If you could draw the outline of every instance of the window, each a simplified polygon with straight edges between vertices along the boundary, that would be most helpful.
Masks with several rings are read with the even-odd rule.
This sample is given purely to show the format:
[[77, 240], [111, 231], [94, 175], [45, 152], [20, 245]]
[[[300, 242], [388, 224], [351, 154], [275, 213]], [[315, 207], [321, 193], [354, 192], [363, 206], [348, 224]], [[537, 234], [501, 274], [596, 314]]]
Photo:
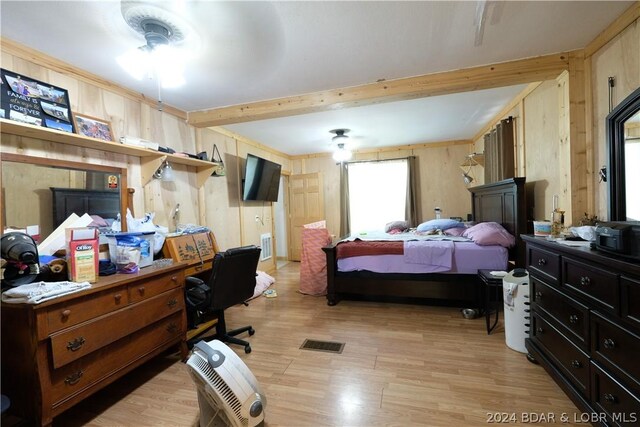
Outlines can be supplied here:
[[353, 163], [348, 164], [349, 206], [351, 234], [374, 230], [383, 230], [386, 223], [405, 219], [408, 167], [406, 159]]

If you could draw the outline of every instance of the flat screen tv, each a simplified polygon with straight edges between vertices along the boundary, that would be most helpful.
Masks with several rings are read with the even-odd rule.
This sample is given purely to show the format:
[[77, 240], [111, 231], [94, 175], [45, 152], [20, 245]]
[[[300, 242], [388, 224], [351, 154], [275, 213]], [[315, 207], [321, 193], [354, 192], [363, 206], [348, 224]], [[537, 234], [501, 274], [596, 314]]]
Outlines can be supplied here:
[[280, 176], [281, 174], [281, 165], [251, 154], [247, 154], [245, 173], [243, 181], [243, 200], [248, 201], [267, 201], [276, 202], [278, 198]]

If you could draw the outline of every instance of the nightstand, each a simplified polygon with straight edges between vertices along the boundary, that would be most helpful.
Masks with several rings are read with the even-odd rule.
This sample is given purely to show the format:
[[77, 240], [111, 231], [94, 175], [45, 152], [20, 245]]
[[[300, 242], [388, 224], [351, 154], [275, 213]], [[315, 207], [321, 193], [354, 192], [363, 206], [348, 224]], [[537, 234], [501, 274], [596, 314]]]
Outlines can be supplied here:
[[[500, 306], [502, 305], [502, 292], [503, 282], [502, 277], [495, 276], [490, 273], [493, 270], [483, 269], [478, 270], [478, 275], [484, 286], [484, 306], [487, 334], [491, 334], [492, 330], [496, 327], [499, 319]], [[492, 306], [495, 310], [495, 319], [491, 325], [491, 312]]]

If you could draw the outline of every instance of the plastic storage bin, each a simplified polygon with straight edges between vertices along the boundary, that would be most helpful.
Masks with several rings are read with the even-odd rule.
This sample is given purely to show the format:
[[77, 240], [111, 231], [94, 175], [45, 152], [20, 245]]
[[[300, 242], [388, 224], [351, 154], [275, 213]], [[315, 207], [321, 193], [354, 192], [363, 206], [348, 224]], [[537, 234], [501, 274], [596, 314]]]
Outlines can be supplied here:
[[116, 235], [121, 236], [127, 235], [134, 236], [141, 238], [143, 242], [140, 248], [140, 259], [139, 266], [140, 268], [152, 265], [154, 253], [154, 236], [155, 232], [123, 232], [112, 234], [106, 236], [109, 244], [109, 252], [111, 260], [115, 263], [116, 257]]

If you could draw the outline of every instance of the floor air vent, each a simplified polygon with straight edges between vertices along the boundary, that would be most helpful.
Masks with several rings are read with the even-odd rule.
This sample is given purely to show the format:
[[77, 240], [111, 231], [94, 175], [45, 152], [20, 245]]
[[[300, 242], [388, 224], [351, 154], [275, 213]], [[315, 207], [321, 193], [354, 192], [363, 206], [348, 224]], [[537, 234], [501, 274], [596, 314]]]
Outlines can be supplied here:
[[303, 343], [300, 349], [319, 351], [341, 354], [346, 343], [333, 342], [327, 341], [322, 341], [306, 339]]

